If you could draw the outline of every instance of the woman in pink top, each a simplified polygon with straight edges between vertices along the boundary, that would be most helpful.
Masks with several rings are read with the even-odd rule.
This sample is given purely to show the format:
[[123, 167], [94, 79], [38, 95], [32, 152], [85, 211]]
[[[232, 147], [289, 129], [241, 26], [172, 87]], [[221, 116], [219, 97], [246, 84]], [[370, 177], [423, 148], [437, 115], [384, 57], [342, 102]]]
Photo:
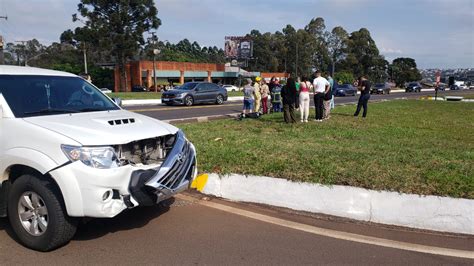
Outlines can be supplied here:
[[309, 111], [310, 99], [309, 94], [311, 83], [308, 81], [306, 77], [302, 77], [302, 81], [300, 84], [299, 105], [300, 112], [301, 122], [308, 122]]

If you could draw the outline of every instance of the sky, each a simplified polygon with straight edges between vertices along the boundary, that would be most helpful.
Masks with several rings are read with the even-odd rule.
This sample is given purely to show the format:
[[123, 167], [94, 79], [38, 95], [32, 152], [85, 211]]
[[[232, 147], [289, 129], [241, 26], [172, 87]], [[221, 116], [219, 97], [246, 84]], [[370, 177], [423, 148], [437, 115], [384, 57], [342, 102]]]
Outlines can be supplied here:
[[[380, 51], [390, 63], [396, 57], [410, 57], [415, 59], [419, 68], [474, 68], [474, 0], [285, 0], [232, 0], [155, 0], [162, 24], [156, 32], [160, 40], [175, 43], [185, 38], [191, 41], [196, 41], [202, 46], [217, 46], [223, 49], [225, 36], [234, 36], [245, 35], [255, 28], [263, 33], [281, 31], [288, 23], [298, 29], [308, 24], [312, 18], [323, 17], [328, 31], [340, 25], [350, 33], [361, 28], [368, 28]], [[42, 43], [48, 45], [53, 42], [58, 42], [60, 34], [65, 30], [81, 26], [80, 22], [72, 23], [72, 14], [76, 13], [79, 0], [0, 0], [0, 16], [8, 16], [8, 20], [0, 19], [0, 33], [7, 42], [21, 41], [36, 38]]]

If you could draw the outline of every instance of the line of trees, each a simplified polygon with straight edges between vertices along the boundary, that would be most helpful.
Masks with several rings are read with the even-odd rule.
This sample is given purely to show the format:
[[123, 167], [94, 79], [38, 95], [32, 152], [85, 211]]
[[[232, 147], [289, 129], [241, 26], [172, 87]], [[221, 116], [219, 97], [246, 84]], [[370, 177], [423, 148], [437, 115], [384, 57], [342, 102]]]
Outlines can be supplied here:
[[[96, 84], [101, 87], [113, 87], [113, 70], [101, 67], [106, 63], [118, 66], [120, 74], [120, 89], [124, 91], [127, 79], [125, 65], [128, 60], [151, 60], [153, 56], [153, 49], [161, 49], [156, 60], [190, 62], [225, 63], [224, 51], [217, 47], [202, 47], [197, 43], [185, 39], [175, 44], [160, 40], [155, 36], [151, 38], [145, 38], [148, 33], [156, 31], [161, 24], [156, 7], [153, 0], [109, 1], [81, 0], [78, 6], [78, 13], [71, 16], [72, 20], [81, 23], [80, 27], [64, 31], [59, 38], [60, 42], [45, 46], [35, 39], [22, 43], [7, 43], [5, 54], [5, 64], [29, 65], [78, 73], [84, 72], [84, 54], [88, 55], [88, 71], [93, 77]], [[257, 30], [253, 30], [247, 35], [253, 39], [254, 59], [250, 61], [249, 70], [264, 72], [289, 72], [300, 76], [305, 75], [309, 76], [316, 69], [335, 73], [335, 77], [344, 82], [366, 73], [372, 81], [383, 81], [390, 78], [401, 84], [407, 81], [420, 79], [415, 60], [410, 58], [397, 58], [390, 64], [380, 53], [368, 30], [364, 28], [349, 34], [343, 27], [339, 26], [327, 31], [323, 17], [313, 19], [302, 29], [296, 29], [290, 25], [274, 33], [261, 33]]]
[[[326, 30], [324, 19], [319, 17], [311, 20], [303, 29], [296, 29], [288, 24], [282, 31], [261, 33], [257, 30], [252, 30], [247, 36], [253, 38], [254, 50], [254, 59], [251, 65], [252, 70], [264, 72], [287, 72], [299, 75], [311, 75], [313, 71], [317, 69], [338, 75], [343, 81], [363, 75], [368, 75], [371, 80], [379, 82], [387, 80], [393, 75], [399, 80], [418, 79], [416, 64], [412, 58], [400, 58], [395, 60], [390, 64], [379, 51], [367, 28], [362, 28], [349, 34], [343, 27], [337, 26], [330, 31]], [[406, 72], [406, 66], [411, 70], [411, 74], [398, 76], [399, 72]]]

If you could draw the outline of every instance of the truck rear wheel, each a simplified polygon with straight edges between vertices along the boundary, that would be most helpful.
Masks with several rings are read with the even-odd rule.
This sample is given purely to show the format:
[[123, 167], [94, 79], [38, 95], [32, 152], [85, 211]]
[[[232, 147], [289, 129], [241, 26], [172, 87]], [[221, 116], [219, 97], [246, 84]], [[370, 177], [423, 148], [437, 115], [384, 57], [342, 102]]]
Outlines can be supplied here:
[[68, 216], [59, 190], [53, 182], [49, 180], [27, 174], [21, 176], [12, 184], [8, 199], [8, 214], [10, 223], [20, 242], [27, 247], [39, 251], [48, 251], [59, 247], [69, 242], [74, 235], [76, 231], [77, 224], [76, 220]]

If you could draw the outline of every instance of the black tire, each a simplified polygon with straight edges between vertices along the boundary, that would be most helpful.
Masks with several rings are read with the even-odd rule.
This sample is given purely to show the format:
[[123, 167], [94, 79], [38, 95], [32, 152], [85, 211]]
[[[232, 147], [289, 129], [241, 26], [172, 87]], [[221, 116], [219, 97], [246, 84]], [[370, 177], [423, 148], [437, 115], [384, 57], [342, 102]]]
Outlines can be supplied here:
[[216, 104], [221, 105], [224, 103], [224, 98], [220, 93], [218, 96], [217, 94], [216, 100]]
[[194, 104], [194, 100], [193, 97], [188, 95], [188, 97], [187, 95], [184, 99], [184, 104], [187, 106], [192, 106]]
[[[40, 251], [49, 251], [67, 244], [75, 234], [77, 226], [77, 220], [68, 216], [65, 207], [60, 191], [52, 181], [42, 177], [38, 177], [28, 174], [21, 176], [12, 184], [8, 200], [8, 216], [12, 227], [21, 244], [29, 248]], [[40, 197], [38, 210], [40, 206], [46, 209], [46, 229], [41, 231], [41, 235], [35, 236], [27, 231], [21, 221], [20, 216], [20, 199], [29, 193], [34, 193]], [[31, 223], [33, 223], [34, 218], [31, 218]]]

